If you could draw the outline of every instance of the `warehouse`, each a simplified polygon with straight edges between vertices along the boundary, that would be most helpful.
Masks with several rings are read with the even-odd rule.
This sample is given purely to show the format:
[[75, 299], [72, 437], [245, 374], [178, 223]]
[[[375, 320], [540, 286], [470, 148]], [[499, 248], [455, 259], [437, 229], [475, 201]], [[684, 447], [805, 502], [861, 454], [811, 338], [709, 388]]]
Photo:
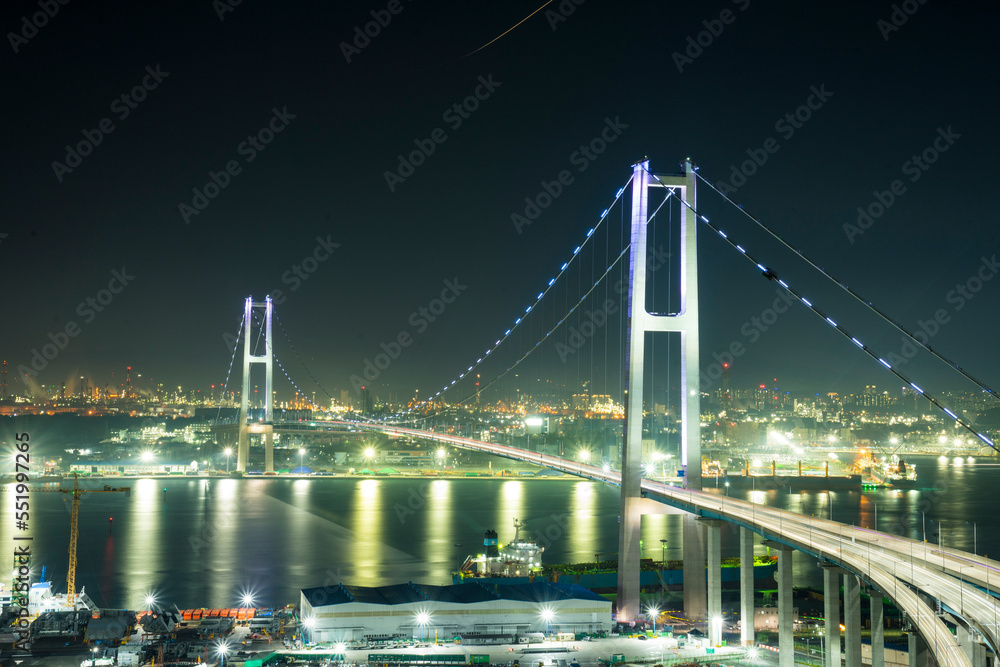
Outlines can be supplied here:
[[520, 636], [528, 633], [589, 632], [609, 631], [611, 626], [611, 602], [577, 585], [543, 582], [511, 585], [468, 583], [445, 586], [422, 585], [410, 583], [378, 587], [346, 586], [342, 584], [301, 590], [301, 607], [306, 636], [315, 642], [336, 641], [448, 640], [464, 636], [467, 641], [474, 641], [477, 636], [504, 635]]

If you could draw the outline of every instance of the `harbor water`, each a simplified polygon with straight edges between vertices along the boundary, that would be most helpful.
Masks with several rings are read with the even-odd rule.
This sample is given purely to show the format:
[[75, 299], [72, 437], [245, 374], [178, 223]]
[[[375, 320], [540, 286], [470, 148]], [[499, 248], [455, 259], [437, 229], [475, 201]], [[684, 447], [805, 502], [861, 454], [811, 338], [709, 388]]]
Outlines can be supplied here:
[[[243, 593], [252, 593], [257, 607], [297, 603], [300, 588], [339, 583], [372, 586], [410, 581], [445, 585], [467, 554], [481, 552], [484, 530], [497, 529], [501, 542], [513, 537], [513, 519], [524, 521], [529, 534], [545, 547], [545, 563], [588, 562], [618, 558], [618, 489], [589, 481], [503, 478], [308, 478], [204, 479], [197, 478], [88, 480], [82, 486], [131, 486], [131, 494], [87, 494], [80, 504], [77, 582], [101, 607], [143, 608], [146, 595], [181, 608], [239, 606]], [[983, 554], [1000, 553], [992, 493], [1000, 484], [1000, 469], [993, 459], [939, 461], [936, 457], [914, 457], [920, 489], [904, 490], [791, 492], [762, 485], [739, 493], [740, 497], [813, 515], [867, 527], [881, 530]], [[69, 494], [31, 491], [27, 529], [16, 526], [14, 484], [0, 498], [0, 540], [13, 555], [16, 535], [32, 546], [32, 578], [37, 581], [43, 565], [57, 592], [65, 592], [70, 528]], [[642, 528], [643, 557], [656, 561], [681, 559], [681, 517], [677, 515], [644, 516]], [[796, 555], [795, 586], [820, 586], [821, 575], [811, 558]], [[736, 532], [724, 531], [724, 556], [736, 555]], [[67, 481], [44, 488], [68, 488]]]

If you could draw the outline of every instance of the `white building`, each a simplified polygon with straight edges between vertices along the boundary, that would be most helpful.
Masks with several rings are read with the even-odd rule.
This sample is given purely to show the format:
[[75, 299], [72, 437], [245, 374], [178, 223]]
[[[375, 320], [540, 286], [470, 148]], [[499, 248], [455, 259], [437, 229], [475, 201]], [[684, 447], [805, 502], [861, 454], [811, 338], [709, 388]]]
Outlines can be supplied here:
[[420, 585], [411, 583], [371, 588], [339, 584], [302, 590], [300, 610], [311, 640], [316, 642], [337, 641], [406, 639], [451, 639], [458, 636], [538, 633], [611, 631], [611, 601], [575, 584], [559, 584], [543, 581], [513, 585], [466, 583], [447, 586]]

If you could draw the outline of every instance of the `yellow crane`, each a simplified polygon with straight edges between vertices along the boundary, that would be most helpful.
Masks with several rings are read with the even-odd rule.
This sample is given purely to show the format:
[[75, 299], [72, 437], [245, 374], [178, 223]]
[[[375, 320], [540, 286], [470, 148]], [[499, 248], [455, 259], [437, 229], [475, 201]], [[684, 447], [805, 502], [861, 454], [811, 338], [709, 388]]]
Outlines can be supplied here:
[[69, 560], [67, 578], [67, 607], [73, 607], [75, 600], [75, 573], [77, 562], [78, 520], [79, 515], [80, 499], [83, 493], [123, 493], [130, 496], [130, 487], [113, 488], [105, 484], [102, 489], [80, 489], [77, 473], [73, 473], [74, 482], [73, 489], [55, 488], [32, 488], [31, 492], [59, 492], [65, 494], [72, 494], [69, 551]]

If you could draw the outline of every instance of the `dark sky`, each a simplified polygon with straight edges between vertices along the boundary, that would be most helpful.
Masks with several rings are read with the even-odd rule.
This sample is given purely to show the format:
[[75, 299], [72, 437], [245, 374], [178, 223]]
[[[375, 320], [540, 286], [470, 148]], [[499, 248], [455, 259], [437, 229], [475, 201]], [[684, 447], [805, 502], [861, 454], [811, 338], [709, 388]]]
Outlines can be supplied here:
[[[51, 385], [83, 375], [102, 386], [129, 366], [158, 383], [204, 389], [225, 379], [230, 353], [222, 335], [235, 332], [244, 297], [284, 291], [278, 314], [298, 354], [327, 391], [346, 390], [383, 343], [407, 331], [415, 341], [372, 384], [379, 392], [428, 393], [462, 372], [523, 312], [609, 204], [636, 160], [648, 155], [653, 171], [672, 172], [689, 155], [712, 183], [727, 180], [751, 154], [771, 153], [733, 196], [783, 237], [909, 328], [945, 311], [932, 345], [988, 383], [1000, 384], [995, 338], [1000, 281], [985, 281], [971, 299], [948, 294], [977, 275], [994, 278], [997, 229], [994, 207], [998, 151], [996, 10], [945, 2], [766, 3], [755, 0], [685, 3], [554, 2], [493, 43], [466, 57], [537, 9], [542, 0], [483, 4], [414, 2], [342, 2], [272, 3], [248, 0], [220, 13], [223, 2], [149, 3], [68, 2], [44, 22], [39, 3], [18, 1], [3, 6], [6, 127], [0, 253], [4, 269], [5, 306], [0, 345], [16, 391], [16, 369], [68, 326], [76, 333], [32, 381]], [[734, 387], [778, 379], [790, 391], [856, 391], [869, 382], [898, 392], [899, 382], [799, 305], [753, 342], [731, 371]], [[744, 327], [773, 303], [775, 287], [704, 227], [701, 235], [702, 371], [733, 341], [750, 342]], [[887, 353], [901, 351], [900, 335], [861, 310], [703, 186], [698, 207], [753, 247], [755, 253], [866, 342]], [[565, 169], [574, 179], [531, 225], [518, 231], [510, 218]], [[404, 180], [389, 187], [384, 173], [436, 131], [446, 139]], [[410, 317], [455, 279], [466, 287], [437, 320], [418, 332]], [[973, 387], [945, 369], [912, 361], [905, 370], [936, 391]], [[861, 235], [844, 230], [897, 179], [900, 195]], [[608, 120], [620, 122], [615, 140], [581, 172], [571, 154], [600, 135]], [[275, 351], [303, 389], [321, 396], [279, 331]], [[340, 245], [298, 285], [289, 271], [318, 248], [318, 239]], [[98, 314], [84, 304], [107, 288], [116, 271], [133, 276]], [[212, 177], [228, 182], [198, 215], [181, 214]], [[374, 12], [386, 24], [358, 50], [344, 52]], [[521, 356], [545, 325], [511, 339], [507, 361]], [[465, 119], [446, 112], [478, 89], [483, 98]], [[261, 151], [242, 143], [269, 125], [282, 128]], [[554, 381], [575, 387], [594, 359], [590, 358]], [[77, 164], [66, 152], [89, 136], [101, 139]], [[810, 119], [794, 126], [781, 119], [811, 101]], [[908, 161], [927, 150], [935, 161], [923, 170]], [[145, 81], [134, 109], [120, 99]], [[562, 332], [541, 347], [551, 363]], [[240, 173], [220, 178], [231, 160]], [[504, 368], [481, 368], [484, 379]]]

